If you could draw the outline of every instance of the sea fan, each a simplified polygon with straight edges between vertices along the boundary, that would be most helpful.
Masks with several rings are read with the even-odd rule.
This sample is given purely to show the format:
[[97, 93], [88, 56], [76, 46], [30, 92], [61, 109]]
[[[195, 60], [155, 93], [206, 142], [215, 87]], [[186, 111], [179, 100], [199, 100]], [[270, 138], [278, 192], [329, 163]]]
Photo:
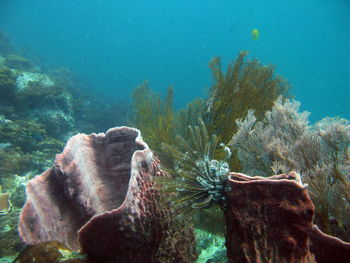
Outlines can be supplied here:
[[[189, 126], [189, 142], [180, 136], [176, 136], [176, 145], [163, 144], [163, 149], [173, 158], [173, 164], [169, 167], [164, 168], [171, 176], [170, 178], [162, 179], [161, 185], [165, 192], [173, 193], [172, 203], [179, 217], [187, 217], [192, 215], [201, 209], [210, 207], [215, 204], [221, 204], [225, 197], [227, 177], [229, 173], [229, 166], [226, 161], [230, 156], [230, 152], [228, 148], [217, 144], [219, 143], [216, 135], [209, 136], [205, 125], [202, 120], [199, 120], [199, 126]], [[214, 156], [221, 148], [225, 153], [225, 160], [215, 160]]]

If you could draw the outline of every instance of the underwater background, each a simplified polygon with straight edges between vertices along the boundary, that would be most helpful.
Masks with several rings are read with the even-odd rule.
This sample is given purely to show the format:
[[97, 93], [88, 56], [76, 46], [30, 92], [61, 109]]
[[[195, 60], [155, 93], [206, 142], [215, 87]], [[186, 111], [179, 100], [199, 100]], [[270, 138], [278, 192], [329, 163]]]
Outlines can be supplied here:
[[[284, 170], [256, 166], [248, 170], [250, 157], [240, 158], [250, 154], [241, 140], [248, 122], [271, 124], [279, 121], [263, 117], [266, 112], [273, 112], [276, 116], [290, 113], [303, 132], [313, 130], [308, 138], [293, 138], [291, 145], [313, 137], [336, 133], [333, 143], [341, 146], [336, 154], [340, 169], [327, 174], [329, 180], [319, 181], [321, 186], [328, 191], [325, 200], [316, 194], [311, 197], [317, 210], [315, 222], [326, 232], [350, 242], [350, 162], [349, 158], [350, 128], [349, 124], [350, 114], [350, 0], [263, 1], [155, 0], [120, 1], [104, 0], [1, 0], [0, 8], [0, 161], [0, 262], [12, 262], [24, 246], [18, 235], [18, 219], [26, 199], [25, 186], [30, 179], [52, 166], [56, 154], [61, 153], [68, 139], [78, 133], [104, 132], [111, 127], [125, 125], [139, 128], [145, 141], [164, 164], [170, 166], [175, 163], [163, 149], [162, 143], [169, 144], [170, 152], [178, 134], [189, 140], [187, 125], [198, 125], [197, 117], [201, 116], [210, 134], [214, 134], [234, 152], [227, 162], [231, 171], [243, 171], [250, 175], [265, 175], [300, 169], [287, 165]], [[214, 209], [195, 224], [198, 258], [196, 262], [227, 262], [222, 218]], [[264, 153], [270, 151], [271, 163], [283, 162], [286, 158], [275, 156], [269, 145], [262, 145], [260, 150]], [[306, 177], [317, 170], [321, 179], [325, 172], [313, 167], [305, 171]], [[318, 163], [333, 166], [326, 157], [318, 156]], [[287, 157], [299, 164], [298, 156], [291, 154]], [[261, 138], [268, 128], [259, 126]], [[297, 102], [281, 102], [280, 96]], [[290, 145], [283, 145], [285, 152], [289, 153]], [[238, 70], [240, 77], [228, 74]], [[336, 196], [346, 196], [347, 203]], [[216, 159], [223, 156], [214, 150]], [[249, 109], [255, 109], [255, 116], [249, 113]], [[233, 82], [238, 88], [233, 95]], [[305, 116], [304, 111], [311, 112], [310, 116]], [[244, 77], [254, 84], [243, 81]]]
[[[66, 1], [44, 0], [27, 1], [15, 0], [3, 0], [0, 9], [0, 28], [8, 34], [16, 45], [27, 48], [49, 66], [67, 67], [77, 73], [90, 87], [93, 91], [107, 98], [116, 98], [129, 99], [131, 90], [145, 80], [149, 80], [153, 90], [162, 91], [169, 85], [175, 85], [175, 106], [182, 107], [195, 98], [203, 96], [204, 91], [211, 86], [211, 77], [207, 64], [212, 56], [221, 56], [226, 64], [241, 50], [248, 50], [250, 57], [257, 58], [265, 64], [273, 64], [277, 66], [277, 72], [289, 80], [293, 88], [293, 95], [302, 103], [302, 107], [312, 113], [311, 120], [315, 121], [326, 116], [350, 117], [348, 103], [350, 96], [350, 26], [350, 2], [345, 0], [270, 1], [211, 1], [207, 0], [179, 1], [131, 1], [89, 0]], [[257, 40], [252, 40], [251, 31], [255, 28], [261, 32]]]

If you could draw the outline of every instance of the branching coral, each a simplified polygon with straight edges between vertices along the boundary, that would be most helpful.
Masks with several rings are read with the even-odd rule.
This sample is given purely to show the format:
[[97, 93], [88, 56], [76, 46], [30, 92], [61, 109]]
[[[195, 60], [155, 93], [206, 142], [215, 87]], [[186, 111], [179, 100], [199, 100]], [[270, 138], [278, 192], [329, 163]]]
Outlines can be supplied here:
[[[176, 193], [174, 204], [181, 218], [190, 216], [204, 208], [208, 208], [215, 204], [221, 205], [225, 198], [226, 182], [229, 171], [228, 163], [224, 160], [214, 160], [214, 154], [218, 149], [218, 140], [216, 135], [209, 136], [205, 125], [202, 120], [199, 120], [199, 126], [189, 126], [189, 134], [190, 140], [186, 141], [182, 136], [176, 136], [176, 146], [171, 146], [167, 144], [163, 144], [164, 150], [172, 156], [174, 160], [174, 166], [166, 169], [172, 176], [170, 179], [166, 178], [161, 182], [165, 183], [165, 191]], [[230, 152], [227, 150], [227, 158], [230, 158]]]
[[277, 173], [286, 173], [292, 170], [298, 171], [302, 176], [303, 182], [309, 185], [311, 195], [316, 207], [315, 223], [326, 233], [338, 236], [346, 240], [350, 240], [349, 232], [350, 228], [350, 183], [349, 179], [350, 169], [349, 147], [350, 139], [350, 126], [347, 120], [336, 118], [325, 118], [311, 127], [308, 123], [308, 112], [298, 113], [300, 103], [293, 101], [284, 101], [280, 98], [275, 104], [272, 110], [267, 112], [263, 121], [257, 121], [251, 110], [245, 119], [236, 121], [239, 128], [229, 144], [238, 151], [238, 155], [243, 168], [243, 172], [254, 175], [268, 176]]

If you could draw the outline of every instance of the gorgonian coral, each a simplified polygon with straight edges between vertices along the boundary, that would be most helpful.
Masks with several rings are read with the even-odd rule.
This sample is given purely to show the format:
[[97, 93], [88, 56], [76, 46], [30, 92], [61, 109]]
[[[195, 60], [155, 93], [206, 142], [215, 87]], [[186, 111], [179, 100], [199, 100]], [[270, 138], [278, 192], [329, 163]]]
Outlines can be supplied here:
[[268, 176], [275, 174], [296, 171], [301, 174], [303, 182], [309, 186], [309, 191], [316, 208], [314, 221], [323, 232], [339, 237], [347, 241], [350, 240], [350, 161], [350, 126], [349, 121], [338, 117], [334, 118], [327, 117], [312, 125], [308, 124], [308, 112], [299, 112], [300, 102], [284, 100], [280, 97], [275, 103], [271, 111], [266, 112], [265, 117], [262, 121], [258, 121], [253, 111], [249, 111], [245, 119], [235, 121], [239, 128], [232, 138], [230, 146], [237, 151], [244, 173], [256, 176]]
[[[166, 192], [170, 192], [174, 193], [174, 197], [172, 201], [179, 216], [180, 217], [187, 217], [192, 215], [201, 209], [210, 207], [215, 204], [221, 204], [225, 197], [227, 177], [229, 173], [229, 166], [226, 161], [230, 156], [230, 151], [226, 148], [218, 144], [218, 140], [216, 135], [209, 136], [205, 125], [202, 120], [199, 120], [199, 126], [189, 126], [189, 142], [180, 136], [176, 136], [176, 145], [163, 144], [163, 149], [172, 157], [173, 161], [172, 165], [164, 168], [172, 176], [162, 181], [162, 185]], [[226, 157], [222, 160], [216, 160], [214, 156], [221, 148], [225, 153]]]

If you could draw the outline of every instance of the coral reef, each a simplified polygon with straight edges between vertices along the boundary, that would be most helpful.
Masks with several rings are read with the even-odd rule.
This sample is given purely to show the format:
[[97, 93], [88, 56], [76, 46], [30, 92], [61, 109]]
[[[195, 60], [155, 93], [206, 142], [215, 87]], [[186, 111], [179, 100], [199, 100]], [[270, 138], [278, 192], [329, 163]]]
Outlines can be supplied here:
[[[197, 118], [202, 118], [207, 127], [210, 134], [216, 134], [221, 142], [227, 144], [238, 127], [235, 122], [236, 119], [243, 118], [247, 113], [249, 109], [254, 109], [257, 115], [259, 120], [263, 118], [265, 112], [271, 109], [275, 100], [280, 96], [288, 96], [288, 92], [290, 87], [287, 81], [280, 76], [275, 74], [275, 68], [271, 65], [262, 65], [258, 60], [254, 59], [245, 61], [248, 52], [240, 52], [236, 60], [229, 64], [226, 72], [222, 72], [221, 59], [215, 56], [209, 64], [214, 79], [214, 83], [207, 99], [198, 99], [189, 104], [186, 108], [174, 113], [172, 102], [173, 94], [173, 90], [169, 89], [166, 99], [161, 100], [159, 95], [151, 91], [147, 82], [141, 85], [134, 90], [134, 98], [135, 118], [131, 125], [137, 127], [143, 132], [145, 140], [158, 155], [162, 162], [169, 162], [164, 158], [161, 146], [161, 141], [169, 144], [173, 144], [175, 140], [175, 135], [179, 134], [187, 140], [189, 139], [189, 135], [186, 129], [188, 125], [198, 125]], [[234, 153], [229, 161], [230, 166], [236, 170], [240, 168], [237, 156]]]
[[[125, 127], [111, 129], [105, 134], [78, 135], [70, 139], [62, 154], [58, 155], [52, 168], [52, 157], [63, 149], [63, 142], [75, 131], [94, 132], [126, 123], [131, 109], [127, 103], [104, 103], [88, 92], [72, 73], [64, 69], [43, 71], [23, 54], [13, 49], [5, 35], [0, 32], [0, 161], [0, 187], [0, 257], [12, 255], [23, 249], [16, 227], [20, 211], [21, 217], [19, 228], [23, 240], [28, 244], [39, 244], [26, 249], [15, 259], [15, 263], [48, 262], [137, 262], [194, 262], [196, 258], [191, 217], [199, 219], [196, 223], [198, 244], [199, 262], [225, 262], [222, 233], [226, 230], [226, 243], [229, 262], [347, 262], [350, 257], [350, 244], [327, 234], [350, 240], [349, 125], [347, 121], [339, 118], [327, 118], [312, 126], [308, 124], [306, 113], [298, 113], [298, 104], [280, 99], [272, 106], [278, 95], [288, 96], [289, 84], [274, 73], [274, 66], [265, 66], [255, 59], [245, 61], [246, 52], [241, 52], [223, 73], [220, 58], [216, 57], [209, 64], [215, 80], [207, 99], [198, 99], [176, 113], [173, 108], [173, 89], [169, 88], [165, 99], [150, 90], [147, 82], [136, 88], [133, 95], [135, 114], [131, 123], [142, 130], [144, 139], [159, 156], [163, 165], [155, 158], [137, 130]], [[236, 170], [241, 166], [248, 175], [268, 176], [281, 173], [285, 174], [264, 178], [229, 172], [229, 165]], [[309, 191], [316, 208], [315, 212], [307, 190], [296, 173], [288, 173], [292, 170], [298, 170]], [[218, 142], [228, 142], [234, 132], [231, 144], [233, 154]], [[25, 202], [25, 184], [31, 179], [27, 187], [28, 198], [23, 211], [19, 209]], [[49, 167], [47, 171], [33, 179], [35, 173]], [[218, 233], [222, 239], [209, 237], [209, 233]], [[87, 258], [73, 250], [79, 249], [86, 254]], [[318, 225], [325, 234], [314, 225]]]
[[2, 147], [0, 147], [0, 159], [3, 164], [0, 169], [2, 176], [1, 180], [15, 174], [22, 174], [27, 171], [34, 170], [41, 170], [47, 168], [47, 161], [53, 158], [57, 152], [63, 148], [63, 143], [51, 137], [47, 136], [44, 125], [33, 120], [19, 120], [11, 121], [0, 116], [3, 120], [0, 124], [0, 142], [2, 143]]
[[13, 146], [20, 147], [23, 152], [29, 152], [36, 148], [37, 144], [46, 136], [46, 133], [43, 125], [35, 121], [27, 120], [28, 121], [20, 120], [14, 120], [16, 121], [6, 120], [0, 127], [0, 141], [9, 143]]
[[[24, 91], [28, 89], [43, 88], [47, 87], [46, 88], [54, 86], [54, 83], [47, 75], [39, 73], [27, 72], [23, 71], [17, 75], [16, 82], [16, 88], [20, 91]], [[45, 92], [45, 90], [41, 91], [37, 89], [36, 90], [40, 92]]]
[[311, 126], [307, 123], [308, 112], [298, 113], [300, 104], [298, 102], [279, 99], [275, 103], [273, 109], [266, 113], [266, 118], [262, 122], [257, 121], [252, 111], [248, 113], [246, 119], [237, 121], [239, 128], [238, 132], [233, 137], [231, 143], [232, 148], [238, 149], [238, 155], [243, 168], [243, 172], [252, 175], [268, 176], [277, 173], [285, 173], [292, 170], [298, 171], [302, 176], [302, 180], [309, 185], [311, 197], [316, 207], [315, 222], [324, 232], [341, 238], [350, 242], [350, 195], [350, 182], [348, 177], [350, 170], [349, 148], [350, 138], [350, 125], [346, 120], [337, 118], [327, 118]]
[[152, 158], [152, 154], [136, 129], [121, 127], [108, 130], [107, 134], [77, 135], [69, 140], [62, 154], [57, 155], [54, 166], [29, 182], [27, 189], [28, 198], [22, 211], [19, 228], [22, 239], [29, 244], [36, 244], [44, 241], [57, 240], [63, 243], [71, 249], [80, 249], [94, 262], [132, 262], [193, 262], [195, 258], [194, 243], [194, 236], [191, 228], [185, 227], [179, 228], [173, 224], [174, 216], [170, 209], [160, 205], [161, 195], [153, 186], [153, 177], [162, 177], [166, 175], [159, 169], [159, 163]]
[[19, 213], [25, 201], [25, 184], [37, 174], [52, 166], [54, 156], [63, 150], [64, 141], [77, 131], [103, 131], [118, 124], [126, 123], [126, 113], [129, 109], [122, 103], [118, 104], [119, 108], [115, 107], [96, 98], [96, 93], [87, 93], [87, 88], [79, 82], [75, 76], [66, 70], [61, 69], [56, 71], [46, 67], [40, 67], [33, 59], [32, 54], [24, 54], [22, 49], [20, 53], [11, 45], [7, 37], [0, 31], [0, 158], [1, 162], [0, 171], [0, 184], [3, 190], [4, 196], [8, 195], [12, 208], [7, 214], [1, 215], [0, 226], [0, 257], [16, 255], [23, 247], [17, 232], [17, 225]]

